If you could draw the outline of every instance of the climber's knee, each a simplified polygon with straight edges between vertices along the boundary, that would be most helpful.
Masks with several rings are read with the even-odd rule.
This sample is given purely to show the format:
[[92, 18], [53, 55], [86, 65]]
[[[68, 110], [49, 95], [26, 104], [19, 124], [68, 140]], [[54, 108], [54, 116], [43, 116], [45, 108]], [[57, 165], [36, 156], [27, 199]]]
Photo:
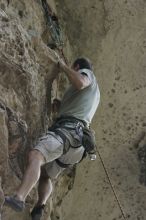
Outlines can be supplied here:
[[36, 163], [34, 162], [40, 163], [41, 166], [45, 161], [45, 159], [43, 155], [40, 151], [36, 150], [31, 150], [29, 153], [28, 159], [29, 163]]
[[44, 165], [43, 167], [42, 165], [41, 170], [41, 176], [40, 177], [45, 179], [49, 179], [50, 178], [47, 173]]

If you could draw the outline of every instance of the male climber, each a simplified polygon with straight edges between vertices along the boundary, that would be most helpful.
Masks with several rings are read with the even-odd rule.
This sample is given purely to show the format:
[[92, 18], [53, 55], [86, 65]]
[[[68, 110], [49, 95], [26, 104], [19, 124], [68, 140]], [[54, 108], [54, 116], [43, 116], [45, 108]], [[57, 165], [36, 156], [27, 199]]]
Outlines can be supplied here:
[[86, 126], [87, 127], [89, 126], [98, 106], [100, 98], [100, 94], [97, 82], [95, 77], [93, 73], [92, 66], [89, 60], [85, 58], [77, 58], [74, 62], [71, 68], [69, 67], [60, 60], [59, 59], [58, 65], [61, 71], [65, 73], [71, 85], [65, 93], [63, 98], [61, 104], [57, 120], [54, 124], [49, 130], [45, 136], [41, 137], [35, 147], [29, 152], [28, 161], [28, 165], [21, 183], [14, 195], [5, 197], [5, 204], [10, 207], [16, 211], [22, 211], [25, 207], [25, 201], [27, 196], [39, 180], [38, 189], [38, 200], [36, 204], [31, 213], [32, 220], [40, 220], [46, 203], [52, 191], [52, 186], [51, 179], [56, 179], [61, 172], [69, 165], [73, 165], [80, 162], [85, 152], [85, 149], [82, 145], [82, 128]]

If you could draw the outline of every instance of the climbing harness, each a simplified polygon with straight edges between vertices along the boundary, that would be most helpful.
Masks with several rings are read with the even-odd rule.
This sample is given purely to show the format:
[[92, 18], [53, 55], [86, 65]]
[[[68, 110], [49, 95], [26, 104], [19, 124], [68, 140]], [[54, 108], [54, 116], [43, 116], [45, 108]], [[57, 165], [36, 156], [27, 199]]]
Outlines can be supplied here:
[[113, 185], [107, 170], [104, 164], [104, 162], [98, 149], [97, 148], [97, 153], [101, 162], [106, 175], [112, 190], [118, 205], [122, 215], [124, 219], [125, 220], [127, 220], [126, 214], [125, 214], [121, 204], [119, 200]]
[[[80, 163], [88, 154], [91, 160], [95, 160], [96, 158], [96, 152], [95, 137], [91, 130], [84, 121], [78, 119], [72, 116], [61, 116], [61, 117], [56, 120], [56, 121], [48, 130], [53, 132], [58, 135], [62, 138], [64, 147], [63, 148], [63, 154], [66, 154], [69, 150], [71, 148], [78, 148], [82, 146], [85, 148], [84, 152], [80, 161], [76, 162], [79, 163]], [[75, 146], [70, 143], [70, 140], [68, 136], [62, 129], [67, 129], [70, 134], [70, 135], [74, 137], [75, 134], [72, 134], [71, 131], [74, 131], [78, 137], [78, 144], [76, 145]], [[56, 163], [63, 168], [65, 168], [76, 164], [66, 164], [62, 163], [59, 159], [55, 159]]]
[[[70, 147], [75, 148], [77, 148], [81, 146], [81, 140], [79, 144], [79, 145], [75, 147], [76, 146], [72, 146], [68, 143], [71, 141], [69, 141], [67, 136], [66, 135], [62, 130], [63, 129], [61, 128], [66, 129], [70, 131], [74, 130], [78, 135], [79, 136], [80, 134], [78, 132], [82, 126], [83, 128], [84, 126], [83, 122], [79, 120], [74, 117], [70, 116], [66, 117], [62, 117], [58, 118], [54, 124], [47, 130], [52, 131], [56, 134], [58, 135], [62, 138], [64, 145], [63, 155], [64, 153], [65, 155], [68, 151]], [[72, 125], [68, 125], [69, 122]]]

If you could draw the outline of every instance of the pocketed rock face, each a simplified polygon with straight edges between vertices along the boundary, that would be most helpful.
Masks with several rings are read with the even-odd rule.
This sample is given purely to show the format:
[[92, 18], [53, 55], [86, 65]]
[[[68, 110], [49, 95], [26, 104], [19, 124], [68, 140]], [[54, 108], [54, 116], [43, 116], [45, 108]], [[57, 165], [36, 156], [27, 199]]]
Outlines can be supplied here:
[[[0, 208], [3, 204], [3, 190], [5, 194], [13, 194], [20, 181], [17, 177], [22, 178], [26, 163], [26, 155], [28, 151], [35, 143], [38, 137], [46, 131], [51, 121], [51, 99], [55, 98], [56, 90], [56, 83], [52, 84], [53, 80], [57, 77], [58, 72], [57, 61], [57, 54], [46, 45], [51, 41], [51, 39], [46, 23], [41, 3], [40, 1], [11, 1], [1, 1], [0, 4], [0, 83], [0, 142], [1, 149], [0, 162], [0, 175], [2, 182], [2, 190], [0, 187]], [[29, 219], [29, 213], [36, 200], [36, 190], [33, 190], [26, 203], [26, 210], [24, 213], [18, 214], [5, 207], [2, 207], [2, 219], [5, 220]], [[61, 191], [60, 195], [55, 194], [53, 198], [58, 197], [51, 203], [57, 205], [58, 201], [67, 193], [68, 188], [66, 188]], [[64, 185], [68, 186], [73, 182], [72, 177], [66, 175], [66, 177], [61, 181], [60, 188]], [[50, 201], [50, 204], [46, 210], [44, 219], [52, 213], [53, 209]], [[55, 5], [53, 1], [50, 4], [55, 12]], [[72, 53], [68, 50], [70, 54]]]

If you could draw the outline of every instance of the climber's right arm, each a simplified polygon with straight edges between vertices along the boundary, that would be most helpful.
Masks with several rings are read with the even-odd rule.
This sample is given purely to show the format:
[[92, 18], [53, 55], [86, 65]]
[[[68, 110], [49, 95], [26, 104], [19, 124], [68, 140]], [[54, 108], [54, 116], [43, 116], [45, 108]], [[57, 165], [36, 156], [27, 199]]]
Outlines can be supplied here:
[[58, 64], [62, 71], [64, 71], [69, 80], [72, 85], [76, 87], [76, 89], [81, 90], [85, 88], [91, 84], [91, 80], [89, 78], [86, 74], [82, 74], [69, 67], [63, 62], [60, 59], [58, 63]]

